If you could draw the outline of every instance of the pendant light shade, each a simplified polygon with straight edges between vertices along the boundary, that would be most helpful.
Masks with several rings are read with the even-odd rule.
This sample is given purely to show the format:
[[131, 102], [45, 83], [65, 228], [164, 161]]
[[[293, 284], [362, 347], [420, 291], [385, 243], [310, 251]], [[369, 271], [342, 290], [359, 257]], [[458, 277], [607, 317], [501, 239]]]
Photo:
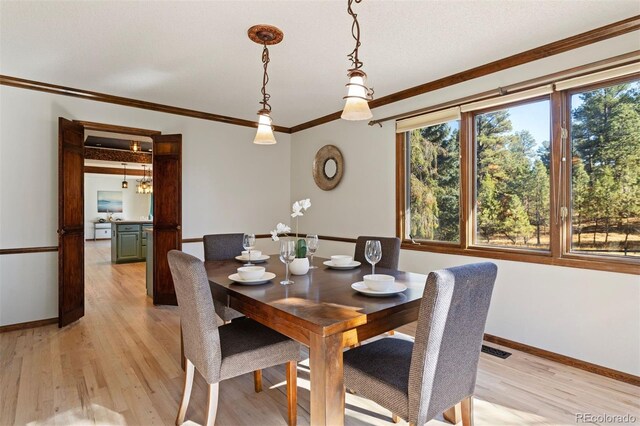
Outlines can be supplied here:
[[347, 97], [345, 95], [345, 106], [341, 116], [342, 119], [353, 121], [371, 119], [373, 116], [368, 104], [368, 90], [365, 85], [366, 79], [366, 73], [359, 71], [351, 71], [349, 74], [349, 83], [346, 85], [348, 89]]
[[269, 145], [276, 144], [277, 142], [274, 135], [272, 125], [272, 120], [270, 116], [268, 111], [264, 110], [260, 110], [258, 114], [259, 116], [258, 127], [256, 135], [254, 140], [254, 144]]
[[360, 28], [357, 16], [352, 7], [354, 2], [359, 3], [363, 0], [348, 0], [347, 12], [353, 18], [352, 31], [352, 36], [355, 41], [355, 48], [348, 56], [352, 63], [352, 67], [348, 71], [349, 82], [346, 84], [347, 88], [347, 94], [344, 98], [346, 103], [340, 118], [351, 121], [366, 120], [373, 117], [367, 101], [372, 100], [374, 91], [366, 86], [366, 73], [361, 70], [363, 62], [359, 60], [360, 34]]

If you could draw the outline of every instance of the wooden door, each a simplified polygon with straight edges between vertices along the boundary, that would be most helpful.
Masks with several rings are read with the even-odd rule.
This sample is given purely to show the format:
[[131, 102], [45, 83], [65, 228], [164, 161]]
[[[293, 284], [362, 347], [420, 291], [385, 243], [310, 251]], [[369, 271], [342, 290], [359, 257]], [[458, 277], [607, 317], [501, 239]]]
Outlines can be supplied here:
[[153, 204], [154, 219], [153, 224], [153, 304], [177, 305], [177, 300], [166, 254], [171, 250], [176, 249], [180, 250], [182, 237], [181, 230], [182, 193], [181, 180], [181, 153], [182, 135], [153, 135], [153, 185], [154, 189]]
[[59, 303], [58, 325], [62, 327], [79, 319], [84, 315], [84, 129], [81, 125], [59, 117], [58, 187], [59, 194], [58, 243], [59, 276], [58, 280], [59, 294]]

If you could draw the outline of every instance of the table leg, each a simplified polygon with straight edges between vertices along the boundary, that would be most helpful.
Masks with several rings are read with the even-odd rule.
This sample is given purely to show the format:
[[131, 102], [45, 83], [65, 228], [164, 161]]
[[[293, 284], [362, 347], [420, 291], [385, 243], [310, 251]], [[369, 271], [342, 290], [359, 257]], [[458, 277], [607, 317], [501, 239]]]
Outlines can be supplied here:
[[324, 337], [311, 332], [310, 339], [310, 360], [311, 426], [344, 426], [345, 395], [343, 376], [343, 356], [342, 333]]

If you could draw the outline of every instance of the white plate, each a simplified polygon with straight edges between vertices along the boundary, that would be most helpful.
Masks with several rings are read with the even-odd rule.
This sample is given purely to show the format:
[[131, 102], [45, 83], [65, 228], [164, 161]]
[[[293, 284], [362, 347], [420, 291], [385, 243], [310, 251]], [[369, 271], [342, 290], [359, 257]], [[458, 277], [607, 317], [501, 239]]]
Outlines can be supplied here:
[[276, 273], [266, 272], [261, 278], [250, 280], [244, 280], [236, 273], [227, 277], [236, 283], [244, 285], [254, 285], [263, 284], [271, 280], [276, 277]]
[[407, 286], [403, 284], [398, 283], [394, 283], [391, 289], [386, 291], [375, 291], [370, 289], [365, 285], [363, 281], [352, 283], [351, 287], [360, 293], [364, 294], [368, 296], [379, 297], [384, 297], [394, 295], [402, 292], [406, 290]]
[[[268, 255], [262, 255], [259, 257], [251, 260], [252, 263], [262, 263], [268, 260], [271, 257]], [[249, 258], [248, 258], [241, 255], [235, 257], [235, 259], [240, 261], [243, 262], [248, 262]]]
[[346, 265], [336, 265], [330, 260], [322, 262], [324, 265], [332, 269], [341, 269], [339, 270], [353, 269], [361, 265], [361, 262], [357, 261], [353, 261], [350, 263]]

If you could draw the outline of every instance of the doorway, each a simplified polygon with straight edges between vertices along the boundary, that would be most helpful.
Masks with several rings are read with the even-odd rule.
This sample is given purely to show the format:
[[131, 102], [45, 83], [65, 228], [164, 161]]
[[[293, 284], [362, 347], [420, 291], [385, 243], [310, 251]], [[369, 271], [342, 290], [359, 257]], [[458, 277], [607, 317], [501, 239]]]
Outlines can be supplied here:
[[[151, 161], [152, 168], [151, 177], [153, 184], [153, 201], [150, 207], [153, 229], [149, 236], [153, 241], [153, 250], [148, 250], [145, 254], [153, 266], [151, 274], [154, 304], [176, 304], [175, 292], [166, 257], [167, 252], [173, 249], [181, 249], [181, 201], [182, 197], [181, 174], [181, 153], [182, 135], [162, 135], [159, 131], [82, 121], [75, 121], [59, 118], [59, 281], [59, 327], [64, 326], [77, 320], [84, 315], [84, 260], [85, 255], [84, 244], [86, 238], [85, 221], [85, 193], [84, 189], [85, 157], [96, 155], [85, 148], [85, 134], [97, 132], [114, 135], [135, 135], [138, 139], [145, 138], [150, 140], [153, 154]], [[104, 201], [103, 205], [117, 206], [118, 199]], [[132, 242], [132, 237], [127, 234], [128, 240]], [[114, 230], [110, 229], [112, 238]]]

